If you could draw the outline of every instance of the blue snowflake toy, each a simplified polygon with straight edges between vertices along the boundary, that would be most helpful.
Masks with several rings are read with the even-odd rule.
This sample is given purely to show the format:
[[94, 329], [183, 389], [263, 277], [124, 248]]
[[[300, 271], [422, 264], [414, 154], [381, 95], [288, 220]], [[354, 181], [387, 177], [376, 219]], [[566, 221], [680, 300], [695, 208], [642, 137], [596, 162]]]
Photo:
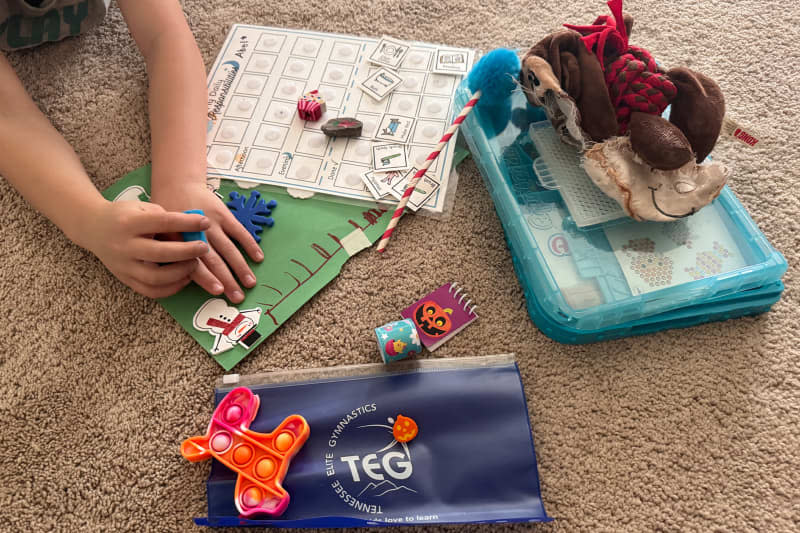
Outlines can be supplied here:
[[246, 198], [237, 191], [232, 191], [229, 196], [231, 200], [226, 205], [234, 216], [254, 238], [258, 244], [262, 240], [258, 234], [262, 232], [263, 226], [272, 227], [274, 224], [274, 220], [271, 216], [271, 210], [277, 206], [276, 200], [270, 200], [268, 203], [264, 201], [258, 191], [251, 191], [249, 198]]

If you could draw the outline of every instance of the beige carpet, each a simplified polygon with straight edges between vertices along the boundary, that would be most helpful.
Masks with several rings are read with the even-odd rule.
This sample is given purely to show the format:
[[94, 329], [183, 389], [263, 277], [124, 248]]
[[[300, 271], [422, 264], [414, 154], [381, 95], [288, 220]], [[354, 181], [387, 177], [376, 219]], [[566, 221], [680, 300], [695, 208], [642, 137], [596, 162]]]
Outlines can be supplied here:
[[[764, 133], [764, 148], [746, 150], [724, 141], [714, 154], [737, 168], [731, 185], [760, 227], [790, 262], [784, 299], [764, 316], [581, 347], [556, 344], [531, 324], [494, 209], [472, 162], [463, 163], [453, 219], [437, 230], [437, 241], [427, 244], [415, 236], [431, 221], [406, 219], [393, 244], [393, 260], [381, 261], [367, 251], [348, 262], [340, 276], [236, 368], [240, 373], [378, 361], [371, 328], [391, 319], [425, 289], [453, 279], [465, 283], [482, 307], [481, 319], [436, 352], [440, 357], [516, 351], [529, 400], [546, 508], [556, 521], [533, 530], [631, 531], [654, 530], [787, 531], [800, 529], [800, 339], [797, 314], [798, 214], [798, 56], [800, 5], [779, 1], [628, 2], [625, 7], [637, 18], [632, 41], [653, 51], [667, 65], [688, 65], [715, 78], [724, 90], [731, 115]], [[190, 518], [205, 514], [205, 481], [209, 465], [188, 465], [178, 454], [179, 441], [205, 427], [210, 413], [212, 385], [222, 371], [157, 304], [133, 293], [28, 206], [4, 181], [0, 181], [0, 464], [0, 531], [181, 531], [194, 529]], [[601, 0], [447, 2], [391, 1], [280, 2], [213, 0], [187, 0], [184, 4], [207, 65], [212, 62], [230, 25], [237, 22], [413, 39], [486, 49], [498, 46], [528, 46], [563, 22], [588, 23], [606, 10]], [[105, 188], [126, 172], [147, 163], [149, 153], [143, 64], [115, 7], [103, 27], [87, 36], [9, 56], [28, 89], [77, 151], [99, 188]]]

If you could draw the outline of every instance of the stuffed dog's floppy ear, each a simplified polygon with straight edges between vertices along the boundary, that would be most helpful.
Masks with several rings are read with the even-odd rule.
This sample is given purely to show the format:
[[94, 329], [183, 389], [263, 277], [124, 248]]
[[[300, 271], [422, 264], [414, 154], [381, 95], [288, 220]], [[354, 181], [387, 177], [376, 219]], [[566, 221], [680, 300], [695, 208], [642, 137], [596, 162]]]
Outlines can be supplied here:
[[675, 85], [678, 90], [677, 95], [673, 102], [669, 120], [682, 131], [690, 143], [695, 154], [697, 163], [702, 162], [712, 150], [718, 138], [725, 113], [724, 97], [720, 88], [711, 78], [684, 67], [679, 67], [668, 70], [667, 75]]
[[577, 45], [581, 44], [579, 33], [563, 30], [549, 35], [533, 46], [525, 57], [537, 56], [543, 59], [549, 64], [556, 79], [569, 96], [577, 100], [581, 95], [581, 87], [580, 83], [581, 77], [580, 67], [577, 57], [579, 49]]
[[[523, 65], [529, 68], [541, 68], [539, 61], [528, 62], [528, 58], [536, 56], [545, 60], [549, 65], [553, 74], [559, 85], [575, 103], [580, 116], [580, 128], [596, 143], [617, 135], [619, 127], [599, 61], [583, 44], [580, 33], [570, 30], [565, 30], [551, 34], [532, 47], [523, 59]], [[530, 90], [534, 90], [523, 78], [522, 83]], [[529, 100], [533, 105], [538, 105], [529, 95]]]

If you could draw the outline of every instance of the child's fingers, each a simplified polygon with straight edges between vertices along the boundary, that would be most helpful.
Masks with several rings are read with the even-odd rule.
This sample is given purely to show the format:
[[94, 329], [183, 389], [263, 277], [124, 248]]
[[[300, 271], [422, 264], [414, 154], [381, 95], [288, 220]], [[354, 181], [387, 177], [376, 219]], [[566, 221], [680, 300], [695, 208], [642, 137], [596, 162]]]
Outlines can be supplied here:
[[[208, 253], [201, 258], [201, 260], [212, 274], [222, 283], [226, 297], [233, 303], [239, 303], [244, 300], [244, 295], [239, 287], [225, 262], [215, 250], [211, 249]], [[212, 241], [217, 240], [212, 238], [212, 234], [208, 233]], [[214, 246], [214, 242], [211, 242], [212, 246]]]
[[146, 284], [129, 277], [121, 280], [138, 293], [151, 298], [165, 298], [174, 295], [188, 285], [192, 280], [188, 277], [181, 279], [169, 284], [156, 286]]
[[172, 263], [160, 266], [153, 263], [149, 263], [141, 262], [135, 263], [130, 272], [131, 277], [143, 284], [153, 286], [169, 285], [185, 278], [189, 278], [198, 265], [198, 259], [189, 259], [191, 260]]
[[229, 213], [224, 218], [222, 226], [226, 234], [238, 242], [242, 247], [250, 258], [255, 261], [263, 261], [264, 255], [259, 245], [254, 238], [234, 216]]
[[223, 293], [225, 289], [223, 285], [211, 272], [201, 259], [197, 268], [192, 275], [192, 280], [203, 289], [213, 295], [219, 295]]
[[209, 228], [211, 223], [209, 219], [205, 216], [197, 214], [191, 214], [176, 212], [171, 212], [160, 210], [149, 209], [139, 211], [138, 215], [131, 218], [130, 222], [135, 233], [140, 235], [149, 234], [159, 234], [189, 232], [205, 231]]
[[209, 249], [208, 244], [201, 241], [184, 242], [180, 241], [163, 241], [145, 238], [135, 238], [130, 245], [130, 253], [137, 259], [144, 261], [155, 263], [167, 263], [185, 261], [198, 258], [207, 253]]
[[235, 273], [240, 282], [246, 287], [253, 287], [256, 282], [255, 276], [240, 251], [227, 235], [221, 231], [212, 230], [208, 234], [211, 243], [217, 253], [221, 255], [229, 266]]

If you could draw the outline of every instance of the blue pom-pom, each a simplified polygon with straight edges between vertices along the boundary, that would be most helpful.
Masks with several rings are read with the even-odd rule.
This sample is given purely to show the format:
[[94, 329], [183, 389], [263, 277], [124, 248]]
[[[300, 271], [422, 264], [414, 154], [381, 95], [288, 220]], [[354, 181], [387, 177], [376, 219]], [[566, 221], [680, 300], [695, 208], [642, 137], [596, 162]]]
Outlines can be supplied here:
[[515, 51], [503, 48], [499, 48], [491, 51], [481, 58], [469, 73], [467, 83], [469, 88], [473, 93], [478, 90], [482, 90], [482, 95], [477, 105], [482, 106], [495, 105], [509, 97], [516, 87], [521, 67], [521, 62]]

